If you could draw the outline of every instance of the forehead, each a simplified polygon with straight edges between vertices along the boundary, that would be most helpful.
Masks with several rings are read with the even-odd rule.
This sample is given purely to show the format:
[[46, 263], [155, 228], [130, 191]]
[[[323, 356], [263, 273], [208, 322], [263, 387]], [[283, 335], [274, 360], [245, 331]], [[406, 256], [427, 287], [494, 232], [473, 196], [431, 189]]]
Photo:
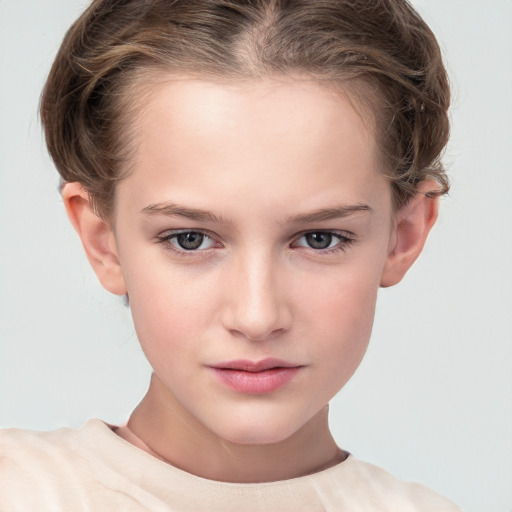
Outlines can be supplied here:
[[148, 128], [147, 122], [155, 113], [160, 114], [166, 109], [168, 121], [172, 120], [169, 113], [181, 124], [187, 118], [194, 127], [204, 126], [203, 134], [211, 126], [216, 134], [228, 121], [237, 122], [236, 115], [250, 116], [253, 126], [268, 130], [266, 122], [271, 114], [276, 131], [286, 125], [287, 130], [293, 123], [298, 129], [308, 122], [311, 133], [318, 128], [325, 128], [327, 123], [334, 121], [363, 125], [369, 131], [373, 131], [375, 114], [370, 96], [378, 96], [377, 91], [373, 90], [362, 80], [348, 80], [344, 82], [322, 81], [307, 78], [302, 75], [254, 79], [240, 79], [225, 77], [194, 78], [171, 75], [165, 76], [158, 73], [150, 82], [136, 81], [134, 87], [128, 88], [127, 100], [138, 128]]
[[311, 80], [286, 78], [230, 82], [171, 77], [149, 88], [134, 123], [134, 147], [131, 176], [119, 185], [120, 189], [126, 188], [130, 181], [140, 200], [149, 204], [162, 200], [163, 191], [168, 190], [175, 197], [183, 190], [184, 196], [202, 188], [223, 194], [226, 199], [240, 195], [242, 190], [262, 191], [266, 202], [275, 196], [276, 201], [285, 192], [288, 200], [302, 200], [306, 194], [317, 197], [329, 195], [336, 188], [338, 193], [357, 189], [363, 202], [373, 193], [372, 183], [381, 182], [377, 144], [370, 124], [349, 95]]
[[[325, 113], [325, 107], [332, 111], [333, 106], [343, 107], [348, 102], [364, 123], [360, 102], [362, 96], [373, 94], [363, 80], [348, 80], [344, 82], [335, 82], [327, 80], [317, 80], [300, 75], [279, 75], [263, 78], [239, 78], [206, 76], [202, 77], [157, 74], [151, 81], [145, 82], [143, 78], [134, 87], [129, 101], [137, 100], [136, 96], [143, 91], [141, 106], [145, 109], [149, 107], [171, 106], [178, 112], [206, 114], [203, 107], [207, 106], [209, 112], [226, 114], [229, 110], [244, 108], [244, 112], [268, 114], [262, 107], [271, 106], [276, 116], [285, 111], [289, 119], [291, 108], [295, 109], [299, 101], [302, 105], [300, 111], [304, 116], [308, 114], [310, 120]], [[339, 114], [339, 107], [333, 115]], [[279, 104], [279, 110], [274, 109]], [[292, 121], [297, 122], [297, 116]]]

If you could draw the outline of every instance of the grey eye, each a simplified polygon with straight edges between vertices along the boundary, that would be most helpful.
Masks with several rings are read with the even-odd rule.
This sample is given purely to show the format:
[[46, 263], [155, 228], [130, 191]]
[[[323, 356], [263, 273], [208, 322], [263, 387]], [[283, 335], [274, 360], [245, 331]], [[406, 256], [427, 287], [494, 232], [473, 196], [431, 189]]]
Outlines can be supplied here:
[[164, 246], [170, 247], [176, 252], [183, 254], [187, 252], [189, 253], [198, 252], [216, 247], [216, 243], [214, 239], [202, 232], [198, 231], [184, 231], [167, 232], [158, 237], [158, 242]]
[[175, 240], [177, 245], [181, 248], [185, 250], [192, 250], [199, 249], [203, 243], [204, 239], [206, 238], [204, 234], [196, 232], [188, 232], [175, 235]]
[[304, 237], [309, 247], [316, 249], [325, 249], [330, 247], [333, 241], [333, 237], [331, 233], [325, 232], [313, 232], [307, 233]]
[[319, 254], [328, 252], [327, 249], [332, 250], [341, 249], [339, 250], [344, 250], [355, 240], [349, 235], [347, 235], [333, 231], [312, 231], [305, 233], [293, 243], [293, 246], [298, 247], [302, 247], [316, 250]]

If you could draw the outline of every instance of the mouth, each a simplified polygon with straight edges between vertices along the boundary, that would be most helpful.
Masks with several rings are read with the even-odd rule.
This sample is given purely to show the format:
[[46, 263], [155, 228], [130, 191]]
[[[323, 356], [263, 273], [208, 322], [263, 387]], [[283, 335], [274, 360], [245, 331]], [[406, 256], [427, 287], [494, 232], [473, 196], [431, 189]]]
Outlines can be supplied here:
[[283, 387], [291, 381], [304, 366], [272, 358], [268, 358], [260, 361], [255, 362], [247, 360], [237, 360], [220, 363], [209, 366], [221, 383], [233, 390], [240, 393], [261, 395], [274, 392]]

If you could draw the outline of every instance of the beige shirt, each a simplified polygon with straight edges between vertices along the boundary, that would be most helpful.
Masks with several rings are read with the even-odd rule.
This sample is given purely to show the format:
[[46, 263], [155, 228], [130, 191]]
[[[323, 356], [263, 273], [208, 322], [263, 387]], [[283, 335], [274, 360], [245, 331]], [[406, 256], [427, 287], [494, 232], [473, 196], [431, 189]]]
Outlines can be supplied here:
[[97, 419], [91, 419], [80, 429], [63, 428], [50, 432], [38, 432], [16, 429], [0, 430], [0, 512], [117, 512], [167, 512], [171, 511], [190, 512], [210, 511], [227, 512], [270, 512], [324, 511], [349, 512], [455, 512], [459, 509], [442, 497], [419, 484], [402, 482], [378, 467], [358, 460], [351, 455], [343, 462], [326, 470], [307, 476], [278, 482], [251, 484], [237, 484], [213, 481], [194, 476], [157, 459], [118, 437], [107, 424]]

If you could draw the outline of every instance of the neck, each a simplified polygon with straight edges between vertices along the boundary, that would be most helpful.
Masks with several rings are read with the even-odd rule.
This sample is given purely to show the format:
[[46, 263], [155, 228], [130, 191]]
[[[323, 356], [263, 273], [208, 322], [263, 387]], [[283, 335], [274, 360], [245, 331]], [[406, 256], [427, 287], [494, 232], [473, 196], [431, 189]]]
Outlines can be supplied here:
[[247, 445], [231, 443], [217, 436], [198, 422], [182, 408], [157, 377], [153, 376], [148, 393], [132, 414], [126, 427], [120, 427], [117, 431], [118, 435], [154, 456], [172, 465], [197, 476], [213, 480], [232, 482], [263, 482], [283, 480], [311, 474], [340, 463], [348, 456], [337, 447], [328, 427], [328, 407], [326, 406], [290, 437], [277, 443], [261, 445]]

